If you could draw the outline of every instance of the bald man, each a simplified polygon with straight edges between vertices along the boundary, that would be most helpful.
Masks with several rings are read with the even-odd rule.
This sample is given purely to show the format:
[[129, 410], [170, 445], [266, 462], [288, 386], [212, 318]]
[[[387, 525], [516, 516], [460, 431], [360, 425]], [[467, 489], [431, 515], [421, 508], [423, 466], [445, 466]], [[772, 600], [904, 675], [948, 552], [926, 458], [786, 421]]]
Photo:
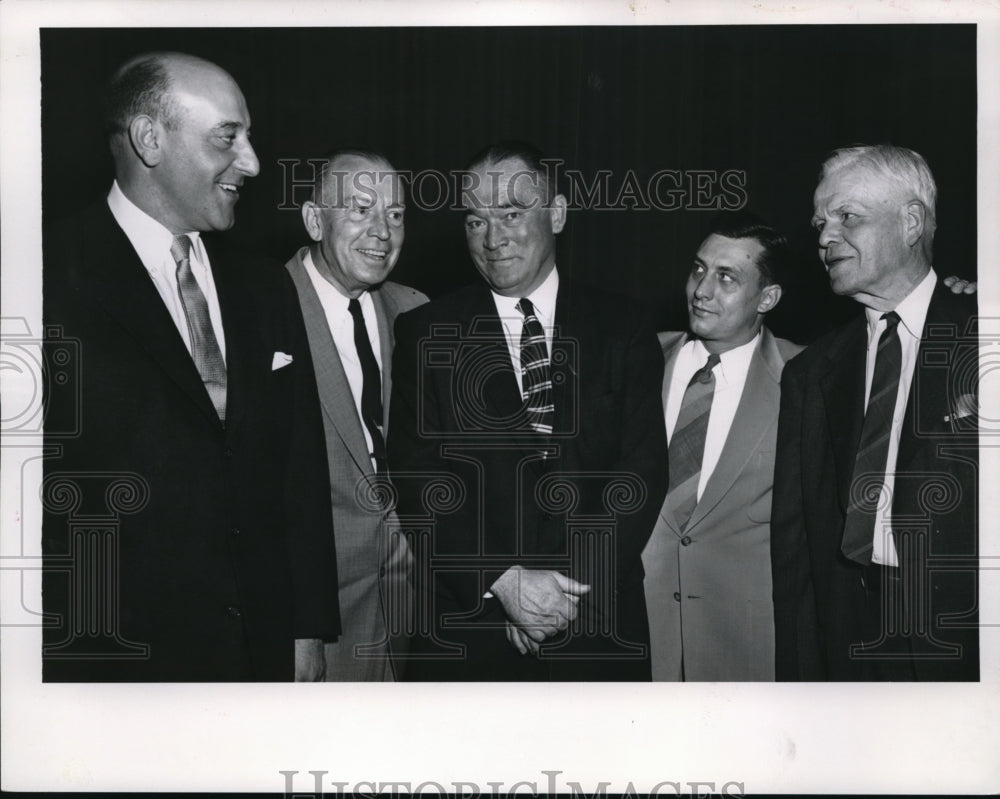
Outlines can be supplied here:
[[45, 571], [42, 602], [52, 621], [43, 638], [43, 679], [51, 681], [265, 681], [322, 678], [322, 644], [340, 633], [335, 558], [321, 417], [307, 340], [294, 289], [284, 270], [235, 250], [217, 234], [232, 227], [241, 189], [260, 169], [250, 138], [250, 115], [235, 79], [211, 62], [180, 53], [152, 53], [135, 57], [117, 69], [107, 88], [106, 123], [116, 176], [107, 198], [44, 235], [44, 316], [52, 347], [68, 337], [80, 342], [80, 388], [71, 402], [50, 394], [45, 425], [57, 455], [47, 460], [43, 490]]

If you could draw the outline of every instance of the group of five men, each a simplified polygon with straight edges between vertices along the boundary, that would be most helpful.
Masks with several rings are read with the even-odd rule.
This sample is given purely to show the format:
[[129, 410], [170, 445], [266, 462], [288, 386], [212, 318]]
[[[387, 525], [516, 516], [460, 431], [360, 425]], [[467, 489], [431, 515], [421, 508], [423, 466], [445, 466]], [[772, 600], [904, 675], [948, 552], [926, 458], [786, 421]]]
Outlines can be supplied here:
[[231, 76], [210, 62], [174, 52], [136, 56], [118, 70], [108, 88], [108, 123], [116, 179], [106, 201], [45, 236], [45, 325], [80, 343], [82, 384], [75, 398], [48, 397], [46, 427], [77, 432], [61, 440], [43, 483], [44, 608], [62, 620], [46, 630], [43, 659], [46, 680], [566, 680], [977, 679], [975, 360], [972, 299], [941, 287], [931, 266], [935, 197], [933, 178], [919, 154], [889, 146], [842, 149], [824, 164], [814, 220], [833, 290], [865, 305], [865, 314], [806, 349], [774, 337], [762, 322], [780, 300], [789, 247], [781, 234], [746, 213], [725, 214], [699, 247], [686, 285], [690, 331], [655, 335], [621, 298], [577, 284], [556, 266], [556, 240], [568, 207], [532, 146], [495, 144], [470, 159], [462, 196], [469, 253], [483, 280], [435, 300], [388, 280], [404, 241], [405, 194], [399, 175], [383, 155], [359, 149], [337, 150], [325, 160], [301, 216], [311, 242], [277, 270], [210, 234], [231, 228], [240, 187], [259, 170], [243, 95]]

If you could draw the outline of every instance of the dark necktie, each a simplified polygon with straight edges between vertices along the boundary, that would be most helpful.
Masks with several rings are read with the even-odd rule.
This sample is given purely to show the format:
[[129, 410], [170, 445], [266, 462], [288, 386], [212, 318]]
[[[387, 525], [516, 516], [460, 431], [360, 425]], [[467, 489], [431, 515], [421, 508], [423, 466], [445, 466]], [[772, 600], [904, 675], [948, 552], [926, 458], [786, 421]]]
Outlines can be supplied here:
[[847, 558], [865, 565], [871, 564], [875, 531], [874, 524], [878, 501], [885, 478], [890, 437], [898, 391], [902, 357], [900, 341], [897, 328], [900, 319], [894, 310], [882, 316], [886, 321], [886, 327], [879, 339], [872, 384], [855, 463], [841, 549]]
[[536, 432], [546, 435], [552, 434], [554, 410], [550, 366], [543, 327], [535, 315], [532, 303], [527, 298], [521, 298], [515, 307], [524, 317], [520, 343], [520, 356], [523, 392], [526, 396], [528, 425]]
[[708, 424], [714, 395], [715, 379], [712, 370], [720, 361], [720, 355], [711, 352], [705, 365], [692, 376], [685, 391], [676, 424], [668, 448], [669, 480], [667, 499], [673, 509], [682, 530], [686, 527], [697, 504], [697, 495]]
[[354, 340], [363, 375], [361, 406], [363, 420], [372, 440], [372, 457], [379, 472], [385, 471], [386, 453], [382, 429], [383, 415], [381, 376], [371, 343], [360, 304], [357, 299], [351, 299], [348, 306], [354, 325]]
[[179, 297], [186, 319], [193, 360], [219, 417], [224, 423], [226, 414], [227, 375], [225, 363], [211, 323], [207, 302], [191, 270], [190, 257], [191, 239], [186, 235], [174, 236], [170, 251], [177, 266], [176, 273]]

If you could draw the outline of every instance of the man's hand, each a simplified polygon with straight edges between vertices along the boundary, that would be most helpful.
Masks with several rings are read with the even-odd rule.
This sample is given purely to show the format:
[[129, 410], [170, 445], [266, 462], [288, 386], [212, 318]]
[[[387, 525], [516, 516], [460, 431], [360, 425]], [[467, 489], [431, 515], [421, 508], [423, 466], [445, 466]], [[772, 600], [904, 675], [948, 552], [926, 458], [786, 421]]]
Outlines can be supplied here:
[[532, 640], [526, 633], [509, 621], [506, 621], [506, 632], [508, 640], [523, 656], [529, 653], [537, 656], [540, 650], [539, 644]]
[[325, 665], [324, 647], [322, 639], [295, 639], [295, 682], [325, 681]]
[[494, 582], [490, 589], [503, 606], [509, 620], [532, 640], [539, 643], [565, 629], [572, 620], [576, 618], [579, 598], [590, 590], [590, 586], [581, 583], [552, 570], [527, 570], [515, 565]]
[[942, 281], [946, 287], [950, 288], [953, 294], [975, 294], [977, 291], [977, 281], [969, 281], [953, 276], [948, 276]]

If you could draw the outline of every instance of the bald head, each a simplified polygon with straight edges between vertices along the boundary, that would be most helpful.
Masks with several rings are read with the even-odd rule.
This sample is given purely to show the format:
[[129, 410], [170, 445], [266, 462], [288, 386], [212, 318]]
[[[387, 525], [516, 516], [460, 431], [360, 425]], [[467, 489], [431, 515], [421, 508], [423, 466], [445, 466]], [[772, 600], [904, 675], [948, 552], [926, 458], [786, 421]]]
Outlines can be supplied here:
[[232, 76], [217, 65], [195, 56], [172, 52], [157, 52], [134, 57], [120, 67], [109, 82], [107, 91], [106, 124], [118, 182], [125, 194], [137, 206], [175, 233], [227, 229], [234, 223], [234, 211], [244, 179], [258, 174], [259, 164], [249, 140], [250, 118], [243, 95]]

